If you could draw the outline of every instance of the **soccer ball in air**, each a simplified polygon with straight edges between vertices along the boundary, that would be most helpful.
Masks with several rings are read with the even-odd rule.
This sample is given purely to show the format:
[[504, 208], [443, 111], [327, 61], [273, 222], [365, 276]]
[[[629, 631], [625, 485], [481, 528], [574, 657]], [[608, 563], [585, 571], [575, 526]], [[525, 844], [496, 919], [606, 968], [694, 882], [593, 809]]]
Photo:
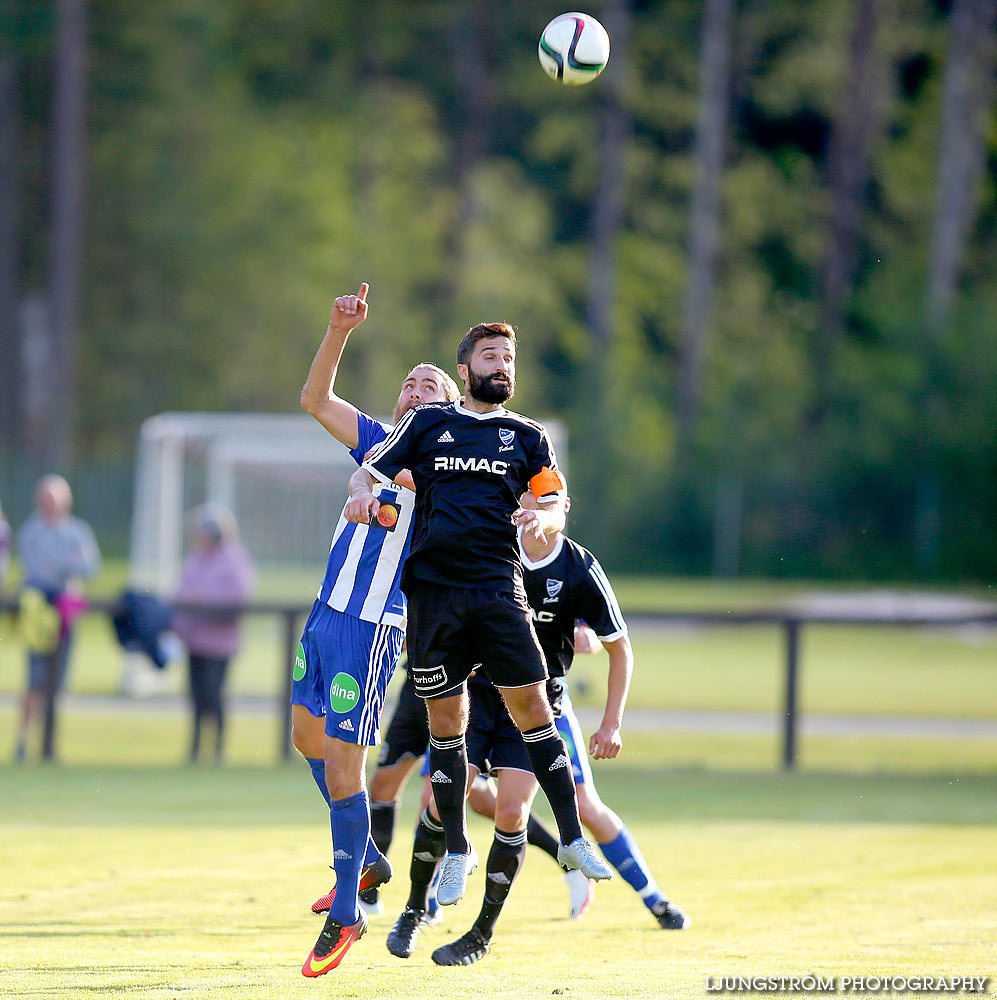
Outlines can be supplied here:
[[591, 82], [604, 70], [610, 55], [610, 39], [602, 24], [593, 17], [584, 13], [573, 12], [563, 14], [553, 19], [542, 32], [538, 49], [539, 60], [543, 69], [552, 79], [566, 85], [581, 85]]

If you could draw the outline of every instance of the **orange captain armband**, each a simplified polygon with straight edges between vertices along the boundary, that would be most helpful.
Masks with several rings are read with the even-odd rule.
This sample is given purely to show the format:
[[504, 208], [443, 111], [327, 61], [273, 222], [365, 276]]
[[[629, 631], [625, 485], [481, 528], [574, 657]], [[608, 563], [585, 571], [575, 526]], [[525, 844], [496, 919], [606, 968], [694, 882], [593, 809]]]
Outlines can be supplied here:
[[566, 490], [566, 481], [559, 470], [544, 466], [541, 471], [532, 477], [529, 482], [530, 489], [538, 503], [549, 502], [555, 500], [559, 492]]

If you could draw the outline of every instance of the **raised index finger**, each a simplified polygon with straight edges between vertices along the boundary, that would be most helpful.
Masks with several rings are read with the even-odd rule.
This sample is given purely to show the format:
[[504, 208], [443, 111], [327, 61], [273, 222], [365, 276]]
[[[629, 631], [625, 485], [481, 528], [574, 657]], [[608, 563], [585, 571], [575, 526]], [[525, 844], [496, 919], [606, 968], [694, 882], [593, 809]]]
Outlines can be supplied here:
[[369, 290], [369, 284], [363, 281], [359, 287], [357, 295], [358, 300], [365, 302], [367, 294]]

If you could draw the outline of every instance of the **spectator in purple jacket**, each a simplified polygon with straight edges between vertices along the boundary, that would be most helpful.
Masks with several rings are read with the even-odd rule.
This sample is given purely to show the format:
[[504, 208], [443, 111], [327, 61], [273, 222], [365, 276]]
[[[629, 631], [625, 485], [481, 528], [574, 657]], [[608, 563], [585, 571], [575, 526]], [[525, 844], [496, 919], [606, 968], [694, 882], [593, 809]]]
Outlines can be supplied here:
[[236, 520], [231, 511], [219, 504], [207, 504], [192, 510], [188, 516], [192, 548], [183, 562], [180, 582], [173, 598], [179, 604], [202, 604], [205, 608], [177, 608], [172, 627], [188, 648], [191, 705], [193, 714], [190, 761], [195, 764], [200, 757], [202, 728], [204, 720], [215, 720], [215, 763], [221, 763], [223, 753], [224, 713], [223, 689], [229, 662], [239, 649], [241, 640], [239, 614], [230, 609], [248, 600], [254, 581], [254, 573], [249, 555], [239, 542]]

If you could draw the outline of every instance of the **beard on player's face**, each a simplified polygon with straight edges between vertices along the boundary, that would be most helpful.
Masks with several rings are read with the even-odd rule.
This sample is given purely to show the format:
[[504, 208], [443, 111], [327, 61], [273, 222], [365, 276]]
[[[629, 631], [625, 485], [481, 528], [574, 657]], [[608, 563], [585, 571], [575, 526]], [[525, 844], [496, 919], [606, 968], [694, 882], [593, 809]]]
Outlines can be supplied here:
[[468, 364], [468, 391], [473, 398], [480, 402], [488, 404], [500, 404], [505, 402], [514, 395], [515, 387], [515, 379], [511, 373], [497, 372], [482, 376], [477, 373], [472, 366]]

